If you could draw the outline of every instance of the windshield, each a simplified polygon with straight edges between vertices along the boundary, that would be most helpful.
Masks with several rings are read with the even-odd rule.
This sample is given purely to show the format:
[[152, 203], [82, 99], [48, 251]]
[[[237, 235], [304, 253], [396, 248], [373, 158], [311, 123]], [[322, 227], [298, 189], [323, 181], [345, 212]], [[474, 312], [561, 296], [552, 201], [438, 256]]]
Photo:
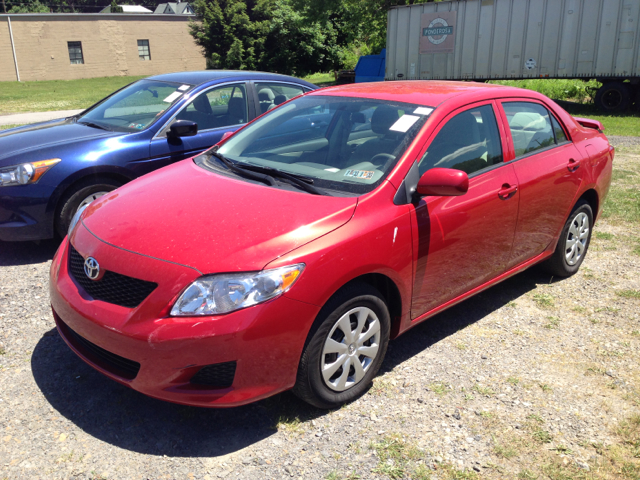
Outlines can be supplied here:
[[96, 127], [110, 130], [128, 132], [144, 130], [156, 121], [162, 113], [191, 89], [193, 85], [147, 80], [141, 80], [128, 86], [104, 100], [89, 111], [77, 119], [77, 123], [86, 123]]
[[241, 130], [218, 149], [218, 153], [235, 162], [274, 169], [291, 174], [300, 175], [312, 179], [315, 187], [353, 194], [362, 194], [372, 190], [383, 181], [413, 140], [433, 109], [419, 105], [370, 99], [311, 95], [293, 100], [289, 103], [272, 111]]

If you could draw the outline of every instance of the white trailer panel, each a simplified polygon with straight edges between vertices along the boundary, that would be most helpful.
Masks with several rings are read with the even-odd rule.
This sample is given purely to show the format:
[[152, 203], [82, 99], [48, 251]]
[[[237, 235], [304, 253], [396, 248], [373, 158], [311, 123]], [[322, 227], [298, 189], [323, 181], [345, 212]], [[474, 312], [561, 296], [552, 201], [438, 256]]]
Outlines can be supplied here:
[[[633, 79], [640, 77], [640, 30], [637, 25], [640, 18], [640, 0], [463, 0], [392, 7], [388, 16], [386, 79], [478, 79], [568, 78]], [[448, 36], [453, 36], [453, 47], [446, 50], [444, 46]], [[447, 16], [447, 12], [456, 12], [455, 17]]]

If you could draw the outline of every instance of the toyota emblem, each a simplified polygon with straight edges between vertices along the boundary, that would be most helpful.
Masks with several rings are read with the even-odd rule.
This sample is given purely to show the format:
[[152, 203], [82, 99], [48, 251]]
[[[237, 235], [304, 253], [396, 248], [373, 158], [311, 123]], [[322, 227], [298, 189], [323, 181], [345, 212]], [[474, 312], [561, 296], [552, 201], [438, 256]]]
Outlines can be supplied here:
[[97, 280], [100, 274], [100, 267], [97, 261], [92, 257], [88, 257], [84, 263], [84, 271], [87, 277], [93, 280]]

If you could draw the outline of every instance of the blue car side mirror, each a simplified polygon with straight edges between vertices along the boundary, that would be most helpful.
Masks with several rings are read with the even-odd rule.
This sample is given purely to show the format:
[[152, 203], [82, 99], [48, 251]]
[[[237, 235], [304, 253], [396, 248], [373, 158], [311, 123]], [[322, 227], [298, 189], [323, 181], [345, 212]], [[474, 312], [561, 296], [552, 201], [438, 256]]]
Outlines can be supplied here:
[[167, 136], [173, 138], [183, 137], [194, 136], [198, 133], [198, 127], [197, 123], [187, 120], [178, 120], [170, 126], [168, 133], [167, 131]]

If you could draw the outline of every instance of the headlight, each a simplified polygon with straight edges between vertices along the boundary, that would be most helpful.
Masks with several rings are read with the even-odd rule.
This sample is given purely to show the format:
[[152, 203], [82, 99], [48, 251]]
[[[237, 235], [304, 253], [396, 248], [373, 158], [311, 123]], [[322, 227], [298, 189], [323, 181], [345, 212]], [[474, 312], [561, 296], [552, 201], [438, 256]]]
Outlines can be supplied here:
[[5, 186], [24, 185], [37, 182], [50, 168], [62, 160], [58, 158], [26, 163], [9, 167], [0, 168], [0, 186]]
[[72, 219], [69, 226], [67, 235], [69, 235], [70, 236], [74, 229], [80, 219], [81, 216], [84, 211], [90, 204], [86, 204], [77, 210]]
[[252, 273], [214, 275], [202, 277], [191, 284], [178, 299], [171, 311], [171, 315], [178, 316], [211, 315], [222, 314], [254, 305], [270, 300], [286, 292], [295, 282], [304, 269], [304, 263]]

